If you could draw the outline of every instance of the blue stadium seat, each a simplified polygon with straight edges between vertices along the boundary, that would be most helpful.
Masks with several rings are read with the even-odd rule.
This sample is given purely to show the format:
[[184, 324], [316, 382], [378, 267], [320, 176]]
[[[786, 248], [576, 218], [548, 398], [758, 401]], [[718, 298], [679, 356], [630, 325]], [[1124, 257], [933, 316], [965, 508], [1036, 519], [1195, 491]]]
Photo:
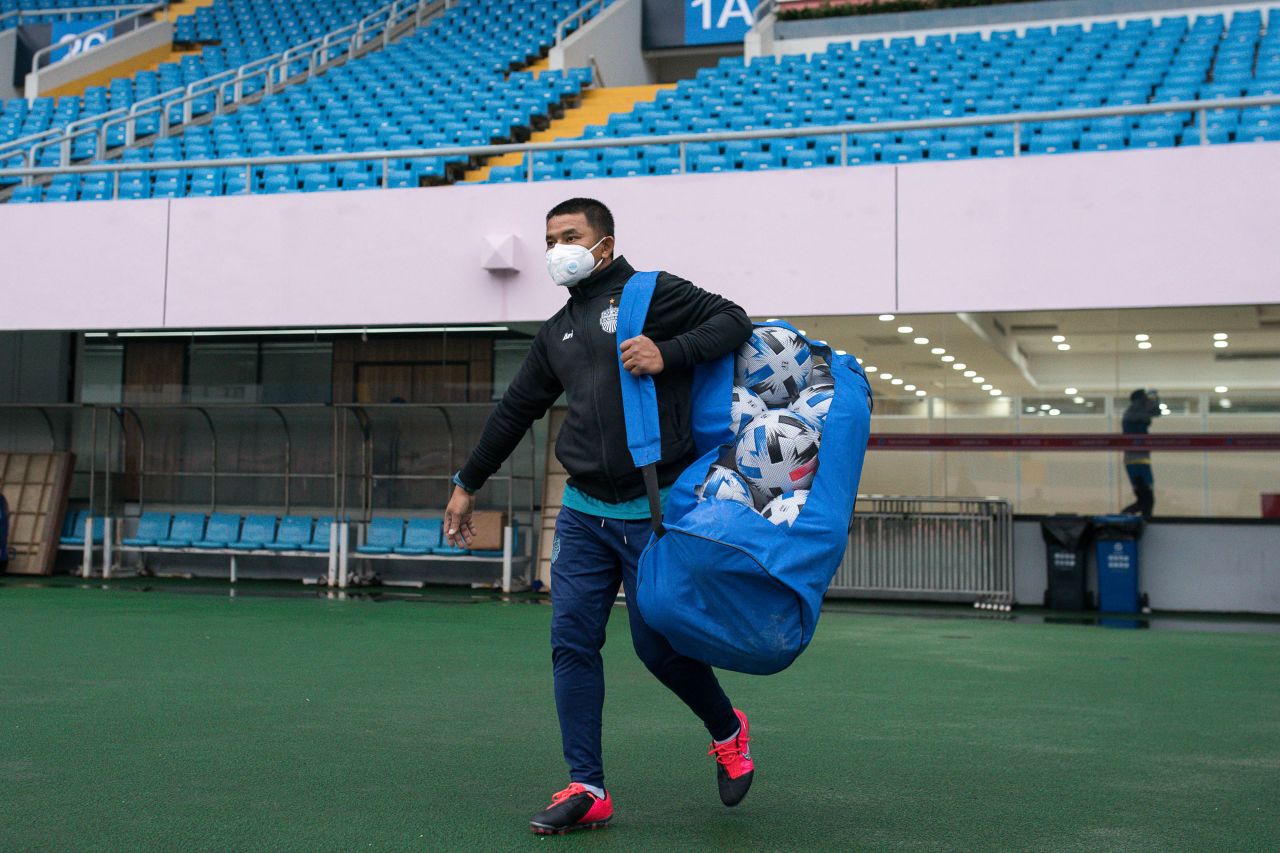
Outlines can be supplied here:
[[356, 548], [357, 553], [366, 554], [388, 554], [397, 548], [404, 547], [405, 521], [401, 518], [374, 518], [368, 528], [366, 542]]
[[137, 530], [136, 536], [123, 539], [123, 545], [131, 547], [154, 547], [162, 540], [168, 538], [172, 519], [169, 513], [146, 512], [140, 518]]
[[410, 519], [405, 530], [403, 544], [392, 548], [396, 554], [416, 556], [428, 555], [441, 545], [442, 520], [438, 519]]
[[201, 513], [178, 513], [173, 516], [172, 524], [167, 536], [158, 540], [156, 544], [160, 547], [167, 548], [187, 548], [192, 547], [193, 543], [204, 538], [206, 519], [205, 515]]
[[[85, 527], [90, 515], [89, 510], [81, 510], [74, 513], [68, 513], [64, 526], [64, 531], [60, 538], [60, 544], [71, 546], [83, 546]], [[91, 525], [92, 544], [102, 544], [104, 539], [105, 519], [101, 517], [93, 517]]]
[[693, 160], [691, 171], [698, 172], [712, 172], [729, 171], [732, 167], [728, 159], [717, 154], [705, 154], [700, 154]]
[[204, 549], [226, 549], [239, 539], [241, 519], [239, 515], [220, 513], [215, 513], [210, 516], [202, 539], [192, 542], [192, 547]]
[[315, 553], [328, 553], [331, 549], [331, 538], [333, 518], [329, 516], [323, 516], [315, 519], [311, 538], [309, 542], [302, 543], [300, 547], [303, 551]]
[[262, 550], [268, 542], [274, 541], [276, 528], [276, 517], [269, 515], [250, 515], [245, 518], [239, 537], [234, 541], [230, 543], [229, 547], [239, 550]]
[[609, 170], [609, 174], [613, 177], [624, 177], [648, 175], [649, 173], [643, 164], [638, 160], [617, 160], [610, 165]]
[[310, 517], [289, 515], [281, 518], [274, 540], [263, 544], [265, 549], [276, 551], [294, 551], [301, 550], [303, 545], [311, 541], [313, 522]]

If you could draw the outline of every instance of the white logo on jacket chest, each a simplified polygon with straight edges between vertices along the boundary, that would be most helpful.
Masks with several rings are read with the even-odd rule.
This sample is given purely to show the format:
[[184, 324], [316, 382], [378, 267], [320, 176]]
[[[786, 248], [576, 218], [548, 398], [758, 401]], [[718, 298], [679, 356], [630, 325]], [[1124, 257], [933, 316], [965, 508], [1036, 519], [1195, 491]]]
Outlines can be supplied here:
[[619, 310], [617, 306], [612, 304], [602, 312], [600, 316], [600, 326], [605, 333], [612, 334], [616, 333], [617, 323]]

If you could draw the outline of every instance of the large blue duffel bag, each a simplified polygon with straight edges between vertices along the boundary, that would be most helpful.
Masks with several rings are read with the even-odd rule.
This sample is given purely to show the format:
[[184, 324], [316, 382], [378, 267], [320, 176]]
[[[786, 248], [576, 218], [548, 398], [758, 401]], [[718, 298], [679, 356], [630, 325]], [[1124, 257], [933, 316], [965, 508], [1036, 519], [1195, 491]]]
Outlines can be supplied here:
[[[733, 353], [695, 368], [691, 422], [699, 457], [672, 486], [664, 512], [660, 505], [655, 464], [661, 456], [656, 395], [652, 377], [634, 377], [619, 364], [629, 445], [636, 465], [643, 472], [654, 519], [654, 532], [640, 559], [636, 605], [647, 624], [664, 635], [678, 652], [720, 668], [755, 674], [772, 674], [788, 667], [813, 638], [823, 596], [843, 558], [869, 434], [871, 396], [868, 381], [855, 358], [812, 340], [809, 345], [829, 363], [836, 389], [822, 434], [817, 469], [807, 502], [791, 526], [775, 525], [742, 503], [711, 499], [699, 501], [697, 492], [711, 468], [736, 441], [730, 418], [734, 365]], [[617, 327], [617, 344], [642, 333], [657, 273], [636, 273], [623, 291]], [[795, 329], [779, 320], [769, 324]]]

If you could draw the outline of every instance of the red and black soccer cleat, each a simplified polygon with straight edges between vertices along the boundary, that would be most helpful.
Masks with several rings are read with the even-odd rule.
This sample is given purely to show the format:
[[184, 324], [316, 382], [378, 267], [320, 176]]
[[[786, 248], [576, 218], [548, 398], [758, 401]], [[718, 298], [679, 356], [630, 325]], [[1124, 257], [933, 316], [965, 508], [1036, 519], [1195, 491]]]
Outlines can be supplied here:
[[717, 762], [717, 779], [719, 792], [722, 802], [727, 806], [735, 806], [745, 797], [752, 783], [754, 772], [754, 762], [751, 757], [750, 748], [749, 724], [746, 715], [738, 709], [733, 709], [740, 722], [740, 730], [733, 739], [718, 745], [713, 742], [708, 754], [715, 757]]
[[531, 818], [530, 825], [533, 832], [539, 834], [562, 834], [583, 829], [596, 829], [606, 827], [613, 814], [612, 800], [607, 791], [603, 799], [598, 798], [576, 781], [554, 795], [548, 807]]

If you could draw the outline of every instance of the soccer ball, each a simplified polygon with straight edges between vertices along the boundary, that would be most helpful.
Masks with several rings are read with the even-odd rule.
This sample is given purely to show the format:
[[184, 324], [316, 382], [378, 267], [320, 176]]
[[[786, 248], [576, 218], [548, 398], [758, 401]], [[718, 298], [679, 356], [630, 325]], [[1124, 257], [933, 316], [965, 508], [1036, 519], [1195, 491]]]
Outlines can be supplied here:
[[731, 425], [735, 435], [740, 434], [749, 422], [767, 411], [767, 407], [759, 395], [750, 389], [742, 386], [735, 386], [733, 390], [731, 408]]
[[753, 420], [739, 437], [735, 455], [739, 472], [758, 494], [767, 500], [798, 490], [808, 489], [817, 468], [820, 430], [818, 426], [803, 416], [787, 410], [773, 410]]
[[738, 502], [754, 509], [754, 501], [748, 484], [739, 474], [726, 466], [718, 465], [713, 465], [700, 491], [699, 500], [713, 499]]
[[770, 501], [761, 512], [764, 518], [776, 525], [784, 525], [791, 526], [804, 506], [809, 494], [809, 490], [799, 490], [789, 494], [778, 497]]
[[735, 385], [744, 386], [758, 394], [767, 406], [785, 406], [805, 387], [813, 363], [810, 347], [800, 336], [786, 328], [775, 326], [765, 326], [756, 329], [750, 339], [739, 348], [735, 361]]
[[808, 388], [828, 386], [834, 386], [834, 380], [831, 373], [830, 365], [825, 363], [815, 363], [808, 378]]
[[835, 394], [834, 385], [811, 385], [799, 393], [797, 399], [789, 406], [790, 410], [817, 424], [820, 428], [825, 426], [825, 421]]

